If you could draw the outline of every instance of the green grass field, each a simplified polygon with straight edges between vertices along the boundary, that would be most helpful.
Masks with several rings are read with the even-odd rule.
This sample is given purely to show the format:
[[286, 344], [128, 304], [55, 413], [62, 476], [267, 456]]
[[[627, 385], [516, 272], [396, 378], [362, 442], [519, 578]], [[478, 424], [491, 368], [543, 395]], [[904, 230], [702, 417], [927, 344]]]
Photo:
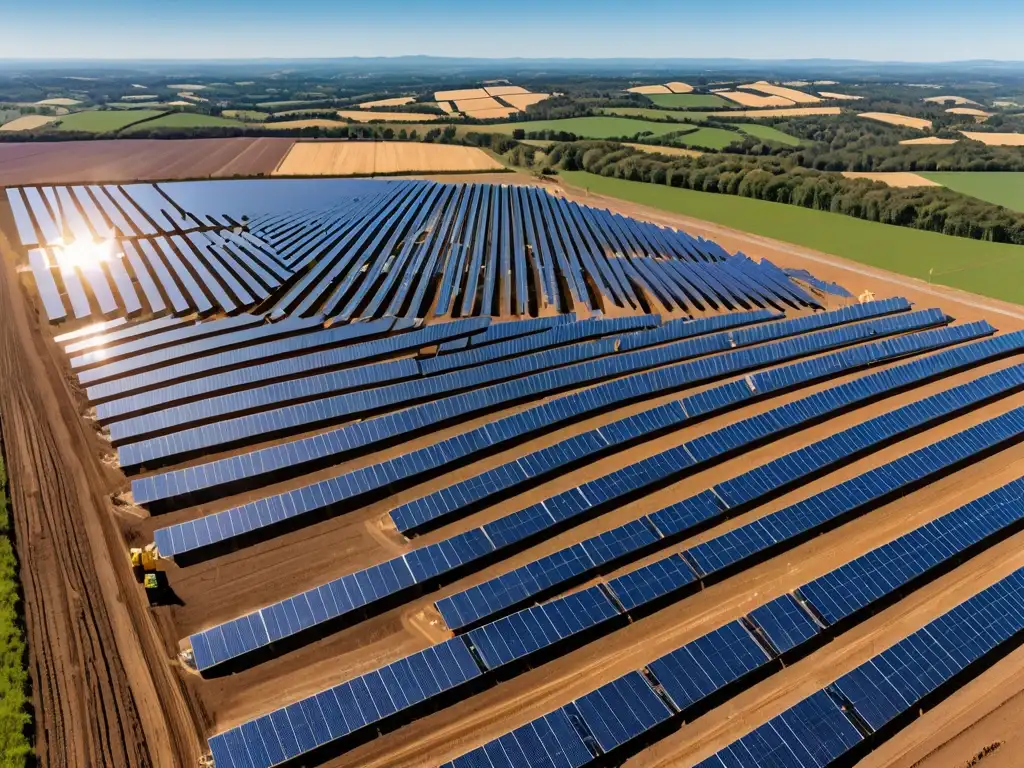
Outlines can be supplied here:
[[23, 766], [28, 764], [32, 748], [25, 734], [25, 728], [30, 720], [27, 710], [27, 695], [28, 675], [24, 664], [25, 640], [17, 609], [18, 599], [17, 571], [11, 536], [8, 502], [6, 494], [6, 472], [0, 461], [0, 766]]
[[920, 175], [955, 191], [1024, 213], [1024, 172], [922, 172]]
[[647, 96], [653, 103], [661, 107], [686, 109], [693, 108], [726, 107], [733, 103], [713, 94], [701, 94], [689, 93], [687, 94], [655, 94]]
[[742, 134], [732, 131], [711, 127], [702, 127], [692, 132], [676, 138], [674, 140], [691, 147], [715, 150], [719, 150], [743, 139]]
[[740, 128], [744, 133], [755, 137], [764, 141], [769, 141], [784, 144], [790, 146], [798, 146], [802, 143], [798, 138], [783, 132], [773, 127], [759, 124], [750, 123], [741, 125]]
[[227, 126], [232, 127], [243, 126], [242, 122], [199, 113], [176, 112], [167, 114], [154, 120], [130, 128], [124, 133], [141, 132], [159, 128], [189, 128], [219, 126]]
[[65, 131], [81, 131], [97, 133], [102, 133], [119, 131], [138, 122], [163, 114], [165, 110], [143, 110], [95, 111], [86, 111], [71, 114], [62, 118], [58, 126], [58, 130]]
[[650, 108], [614, 107], [609, 107], [600, 109], [605, 115], [656, 120], [664, 120], [668, 118], [691, 122], [702, 122], [709, 117], [714, 115], [725, 116], [729, 113], [721, 113], [694, 111], [675, 111]]
[[[933, 282], [1024, 305], [1024, 246], [978, 241], [861, 220], [841, 215], [734, 196], [675, 189], [659, 185], [606, 178], [584, 172], [562, 172], [562, 177], [570, 184], [598, 193], [724, 225], [740, 230], [796, 244], [928, 281], [931, 269]], [[864, 288], [852, 274], [846, 287], [855, 294]]]

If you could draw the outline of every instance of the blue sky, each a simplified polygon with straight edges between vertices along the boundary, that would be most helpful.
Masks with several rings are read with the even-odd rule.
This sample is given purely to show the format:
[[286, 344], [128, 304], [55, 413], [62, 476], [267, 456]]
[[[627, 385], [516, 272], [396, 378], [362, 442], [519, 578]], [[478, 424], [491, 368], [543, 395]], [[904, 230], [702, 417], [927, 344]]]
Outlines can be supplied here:
[[1024, 0], [855, 0], [844, 2], [793, 0], [523, 0], [496, 3], [483, 0], [381, 0], [355, 3], [336, 0], [51, 0], [42, 2], [4, 0], [2, 58], [219, 58], [429, 55], [496, 57], [619, 57], [856, 58], [876, 60], [933, 61], [980, 58], [1024, 60]]

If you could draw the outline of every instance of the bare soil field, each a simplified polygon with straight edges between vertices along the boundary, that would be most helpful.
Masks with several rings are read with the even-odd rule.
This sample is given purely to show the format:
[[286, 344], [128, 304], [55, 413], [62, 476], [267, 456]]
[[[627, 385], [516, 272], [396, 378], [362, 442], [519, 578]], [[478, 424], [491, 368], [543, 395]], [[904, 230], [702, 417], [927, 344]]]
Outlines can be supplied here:
[[381, 121], [410, 122], [431, 121], [439, 119], [439, 115], [428, 113], [357, 110], [340, 110], [337, 114], [343, 118], [359, 122]]
[[849, 100], [860, 100], [864, 97], [860, 96], [824, 91], [819, 91], [818, 95], [826, 99]]
[[949, 139], [931, 136], [914, 139], [903, 140], [899, 142], [902, 145], [947, 145], [956, 143], [956, 139]]
[[655, 84], [651, 85], [645, 85], [637, 86], [626, 89], [628, 92], [640, 94], [663, 94], [672, 93], [668, 86], [661, 84]]
[[672, 93], [681, 94], [690, 93], [694, 90], [693, 86], [682, 82], [675, 81], [664, 84]]
[[875, 173], [865, 172], [842, 172], [843, 177], [854, 179], [865, 179], [882, 182], [891, 187], [918, 187], [941, 186], [938, 184], [913, 172], [879, 172]]
[[[679, 397], [673, 394], [601, 414], [553, 434], [528, 440], [439, 478], [275, 538], [187, 568], [167, 563], [168, 577], [180, 604], [149, 610], [130, 575], [124, 547], [151, 539], [152, 530], [413, 450], [522, 408], [512, 407], [301, 478], [157, 517], [109, 503], [110, 494], [127, 489], [126, 479], [101, 461], [110, 449], [82, 417], [84, 402], [31, 294], [19, 281], [11, 247], [0, 240], [4, 261], [0, 287], [0, 371], [5, 378], [0, 403], [25, 586], [39, 746], [43, 765], [194, 766], [208, 735], [446, 638], [431, 602], [643, 514], [878, 414], [1008, 365], [1013, 361], [994, 362], [858, 409], [713, 466], [399, 607], [233, 675], [203, 681], [173, 661], [181, 639], [190, 633], [387, 557], [456, 533], [743, 418], [854, 378], [848, 375], [741, 408], [590, 463], [409, 543], [381, 524], [388, 509], [549, 444]], [[327, 761], [331, 768], [417, 768], [437, 765], [601, 685], [799, 585], [1024, 473], [1024, 445], [1017, 445], [572, 651]], [[627, 761], [629, 766], [688, 765], [747, 731], [1024, 562], [1024, 534], [1018, 534], [952, 570]], [[1005, 332], [1024, 327], [1023, 310], [730, 229], [551, 184], [552, 193], [716, 239], [725, 248], [837, 281], [856, 294], [868, 288], [879, 297], [904, 295], [919, 308], [939, 306], [962, 322], [985, 318]], [[658, 557], [721, 533], [1024, 402], [1019, 393], [873, 453], [663, 552]], [[981, 696], [947, 712], [938, 707], [882, 746], [896, 756], [968, 734]], [[999, 664], [1002, 700], [1024, 688], [1023, 652]], [[298, 142], [286, 160], [323, 148], [372, 147], [366, 143]], [[972, 738], [925, 765], [945, 768], [976, 739]], [[512, 181], [509, 175], [438, 179]], [[13, 232], [9, 214], [0, 205], [0, 229]], [[1003, 726], [982, 725], [982, 734], [1013, 727], [1009, 718]], [[417, 143], [416, 148], [470, 149]], [[997, 683], [979, 679], [983, 694]], [[651, 557], [608, 574], [631, 570]]]
[[372, 109], [377, 107], [396, 106], [402, 106], [411, 103], [415, 101], [415, 97], [410, 96], [408, 97], [397, 97], [361, 103], [357, 106], [361, 109]]
[[0, 131], [26, 131], [36, 129], [56, 121], [59, 118], [55, 116], [35, 115], [22, 115], [0, 127]]
[[731, 100], [744, 106], [753, 107], [784, 107], [791, 106], [795, 103], [789, 99], [774, 95], [768, 96], [764, 96], [742, 91], [727, 91], [718, 91], [717, 95]]
[[434, 96], [436, 101], [453, 101], [486, 98], [490, 95], [484, 88], [474, 88], [470, 89], [452, 90], [435, 92]]
[[821, 102], [820, 98], [811, 94], [791, 88], [773, 85], [763, 81], [741, 86], [742, 89], [752, 90], [786, 99], [794, 103], [800, 103], [807, 104]]
[[961, 131], [962, 134], [969, 139], [975, 140], [991, 146], [1024, 146], [1024, 133], [997, 133], [975, 132]]
[[858, 115], [861, 117], [899, 126], [914, 128], [922, 130], [927, 130], [931, 129], [932, 125], [931, 121], [923, 118], [916, 118], [892, 113], [872, 112], [866, 112]]
[[227, 138], [222, 139], [150, 140], [103, 140], [97, 141], [0, 144], [0, 186], [62, 183], [109, 182], [211, 178], [226, 178], [234, 176], [270, 175], [295, 141], [287, 138]]
[[415, 142], [297, 142], [273, 174], [277, 176], [314, 176], [318, 175], [339, 176], [409, 173], [476, 171], [500, 170], [502, 165], [480, 149], [455, 145], [427, 144]]

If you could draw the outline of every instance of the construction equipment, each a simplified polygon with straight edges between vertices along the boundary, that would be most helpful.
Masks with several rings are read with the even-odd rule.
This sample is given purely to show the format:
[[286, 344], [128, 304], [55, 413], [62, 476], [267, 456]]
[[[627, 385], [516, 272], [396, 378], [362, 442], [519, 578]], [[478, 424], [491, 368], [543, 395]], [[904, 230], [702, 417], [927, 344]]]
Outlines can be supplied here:
[[155, 544], [152, 543], [143, 548], [132, 547], [129, 551], [131, 564], [137, 581], [143, 584], [151, 606], [162, 604], [167, 585], [166, 577], [160, 566], [160, 556]]

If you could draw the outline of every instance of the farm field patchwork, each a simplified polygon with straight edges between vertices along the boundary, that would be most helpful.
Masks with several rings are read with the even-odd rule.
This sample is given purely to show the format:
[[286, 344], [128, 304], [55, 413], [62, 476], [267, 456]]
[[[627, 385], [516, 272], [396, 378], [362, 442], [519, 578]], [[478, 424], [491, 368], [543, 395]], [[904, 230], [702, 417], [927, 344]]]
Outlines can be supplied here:
[[823, 107], [793, 107], [758, 109], [749, 109], [735, 108], [728, 111], [711, 112], [691, 111], [674, 111], [648, 108], [614, 107], [603, 108], [604, 113], [625, 116], [642, 117], [654, 120], [669, 118], [693, 122], [700, 122], [710, 118], [764, 118], [839, 115], [842, 109], [837, 106]]
[[239, 121], [216, 116], [198, 113], [180, 112], [172, 112], [140, 125], [134, 124], [123, 130], [127, 133], [164, 128], [170, 129], [181, 128], [214, 127], [239, 127], [244, 124]]
[[116, 132], [143, 121], [148, 121], [166, 114], [166, 110], [155, 110], [139, 109], [127, 111], [86, 111], [71, 114], [60, 119], [57, 129], [61, 131], [79, 131], [95, 133], [103, 133]]
[[725, 107], [734, 106], [732, 103], [714, 94], [680, 93], [670, 94], [652, 94], [649, 98], [656, 106], [670, 108], [694, 108]]
[[793, 106], [794, 102], [790, 99], [775, 95], [760, 95], [747, 91], [737, 90], [733, 91], [727, 90], [715, 92], [720, 96], [740, 104], [746, 107], [760, 108]]
[[924, 280], [931, 278], [934, 282], [1002, 300], [1024, 304], [1024, 246], [979, 241], [861, 220], [846, 216], [746, 198], [671, 188], [660, 185], [606, 178], [583, 172], [561, 172], [569, 184], [601, 194], [720, 224], [744, 231], [804, 246], [866, 264]]
[[952, 190], [1024, 213], [1024, 172], [921, 172], [921, 176]]
[[24, 131], [33, 130], [49, 124], [59, 119], [54, 116], [36, 115], [23, 115], [0, 125], [0, 131]]
[[415, 97], [410, 96], [398, 97], [388, 98], [372, 101], [364, 102], [357, 105], [360, 109], [372, 109], [376, 107], [401, 106], [415, 101]]
[[741, 86], [741, 88], [783, 98], [793, 103], [802, 104], [808, 104], [817, 103], [821, 101], [819, 97], [791, 88], [773, 85], [763, 81]]
[[297, 142], [274, 173], [275, 176], [361, 176], [404, 173], [455, 172], [469, 172], [503, 170], [503, 166], [480, 149], [455, 145], [429, 144], [414, 142], [346, 142]]

